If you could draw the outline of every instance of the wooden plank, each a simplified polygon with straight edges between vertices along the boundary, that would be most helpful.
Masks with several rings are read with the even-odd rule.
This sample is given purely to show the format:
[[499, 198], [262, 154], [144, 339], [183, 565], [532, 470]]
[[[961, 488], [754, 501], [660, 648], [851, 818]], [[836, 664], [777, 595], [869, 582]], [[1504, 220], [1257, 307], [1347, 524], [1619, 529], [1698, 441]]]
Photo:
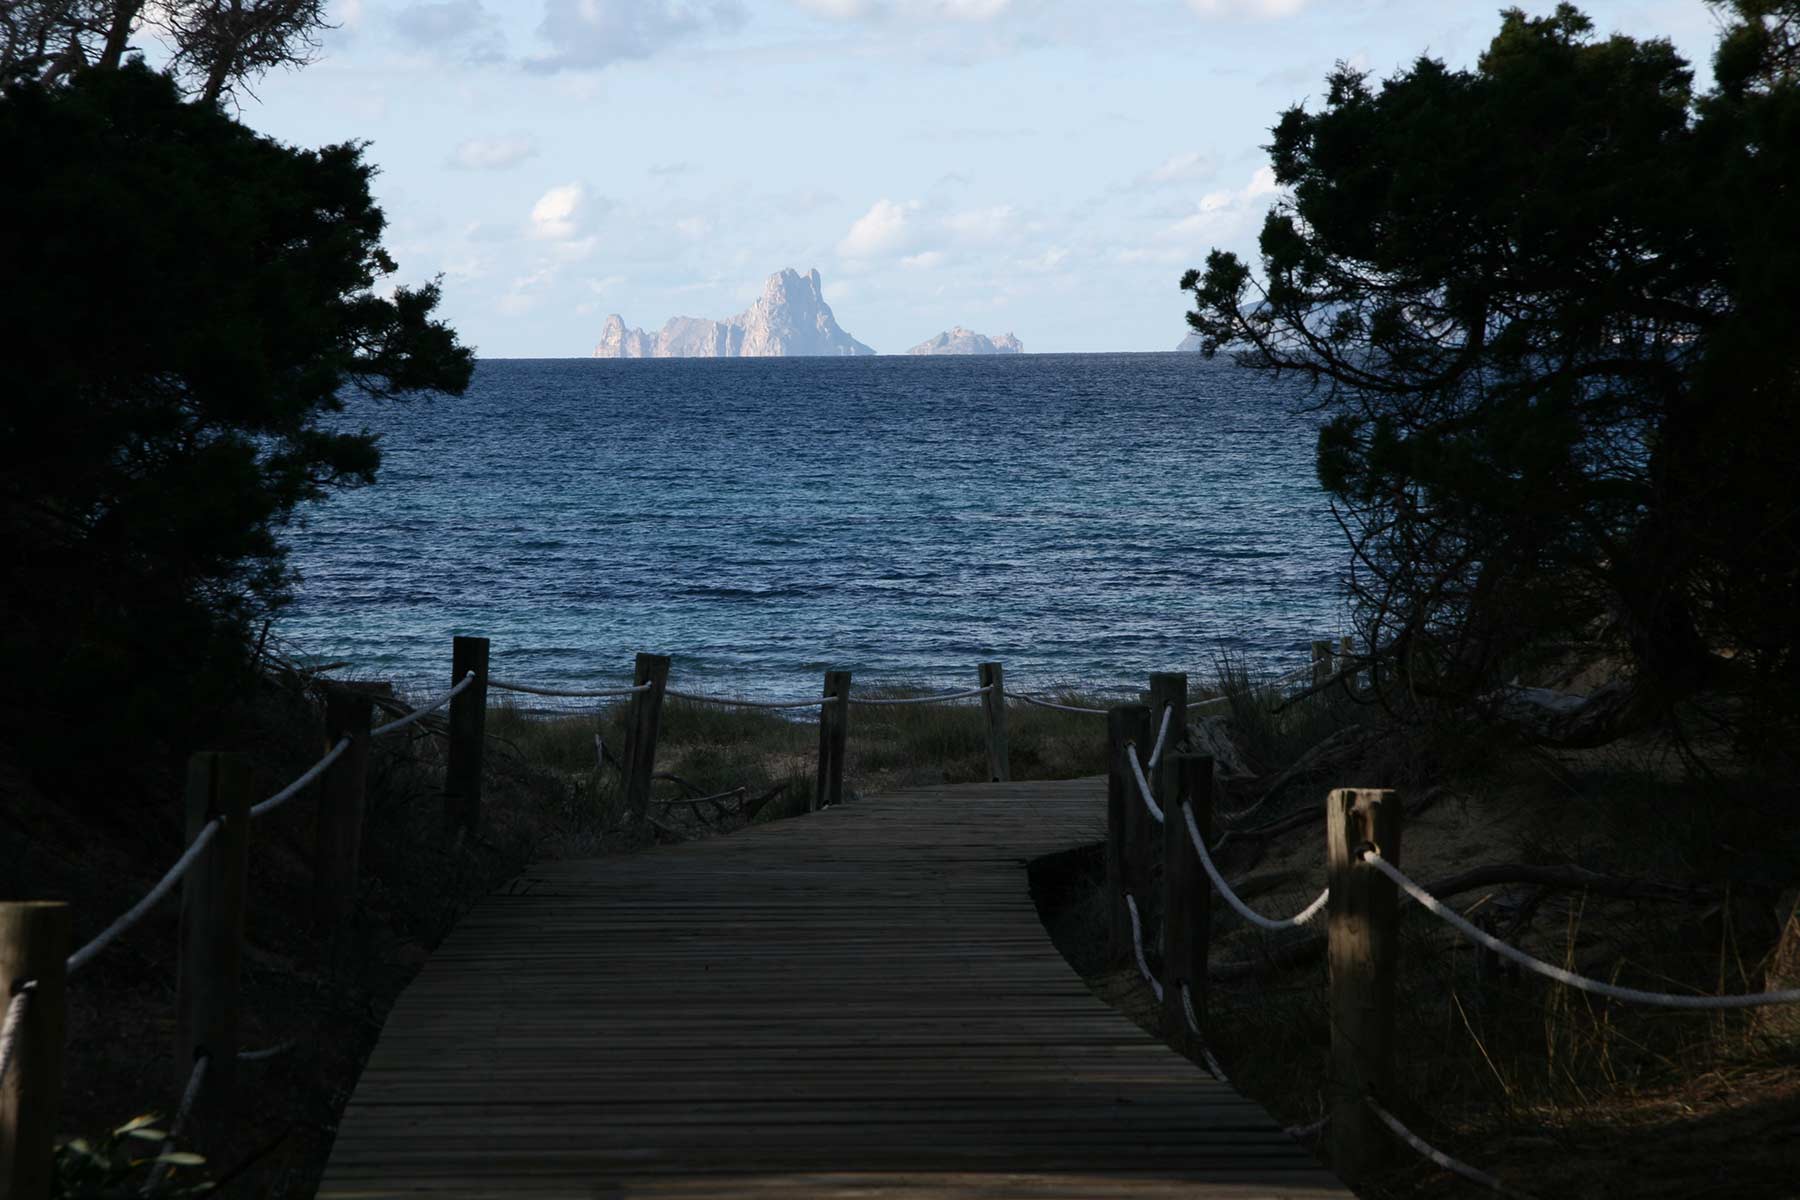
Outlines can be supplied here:
[[877, 796], [737, 834], [608, 860], [536, 864], [507, 895], [487, 899], [455, 930], [396, 1005], [340, 1125], [320, 1197], [390, 1194], [819, 1197], [1342, 1197], [1348, 1195], [1262, 1111], [1149, 1037], [1092, 994], [1051, 946], [1028, 893], [1027, 861], [1105, 836], [1103, 780], [937, 787]]

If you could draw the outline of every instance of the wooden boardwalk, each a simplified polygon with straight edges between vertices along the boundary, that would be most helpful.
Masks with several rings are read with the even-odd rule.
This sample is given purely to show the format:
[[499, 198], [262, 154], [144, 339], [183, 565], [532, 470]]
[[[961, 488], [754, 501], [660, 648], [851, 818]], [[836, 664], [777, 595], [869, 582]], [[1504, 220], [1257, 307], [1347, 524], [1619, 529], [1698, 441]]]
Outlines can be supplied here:
[[515, 892], [486, 899], [447, 940], [394, 1008], [340, 1125], [319, 1196], [818, 1197], [1344, 1197], [1350, 1195], [1266, 1115], [1096, 999], [1049, 942], [1027, 890], [1027, 860], [1104, 836], [1103, 784], [1080, 781], [966, 786], [892, 793], [725, 837], [618, 858], [546, 864], [531, 870]]

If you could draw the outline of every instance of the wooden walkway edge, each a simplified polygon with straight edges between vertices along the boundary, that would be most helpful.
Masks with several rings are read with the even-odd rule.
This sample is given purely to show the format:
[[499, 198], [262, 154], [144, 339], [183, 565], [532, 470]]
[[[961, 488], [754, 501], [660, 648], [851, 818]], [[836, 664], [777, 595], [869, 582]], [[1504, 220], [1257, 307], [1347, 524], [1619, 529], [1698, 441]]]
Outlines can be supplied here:
[[1216, 1082], [1093, 996], [1051, 945], [1027, 891], [1027, 861], [1104, 837], [1104, 784], [1090, 780], [962, 786], [891, 793], [733, 835], [619, 858], [539, 865], [512, 892], [487, 898], [446, 941], [394, 1008], [341, 1122], [318, 1196], [819, 1197], [1068, 1197], [1312, 1198], [1350, 1195], [1258, 1107]]

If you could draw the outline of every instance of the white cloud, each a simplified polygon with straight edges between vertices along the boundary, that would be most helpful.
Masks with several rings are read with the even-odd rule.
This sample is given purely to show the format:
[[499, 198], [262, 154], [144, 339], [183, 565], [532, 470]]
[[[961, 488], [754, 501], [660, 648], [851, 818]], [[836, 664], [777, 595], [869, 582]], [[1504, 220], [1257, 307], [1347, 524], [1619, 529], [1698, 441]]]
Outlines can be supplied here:
[[1191, 260], [1212, 245], [1242, 249], [1251, 241], [1271, 200], [1282, 192], [1269, 165], [1258, 166], [1245, 185], [1237, 189], [1219, 189], [1206, 193], [1189, 213], [1154, 233], [1149, 244], [1116, 251], [1114, 257], [1124, 263], [1171, 263]]
[[531, 209], [531, 232], [534, 237], [549, 240], [568, 240], [576, 237], [585, 200], [585, 190], [580, 183], [568, 183], [549, 188]]
[[914, 233], [909, 220], [909, 213], [918, 209], [917, 201], [902, 205], [884, 198], [876, 201], [866, 213], [855, 221], [837, 247], [838, 254], [845, 259], [865, 259], [901, 250], [909, 245]]
[[555, 51], [527, 61], [528, 68], [549, 73], [563, 69], [600, 68], [619, 61], [648, 58], [671, 45], [712, 32], [734, 32], [745, 23], [745, 11], [739, 0], [547, 0], [538, 33]]
[[1306, 0], [1187, 0], [1188, 7], [1201, 17], [1246, 17], [1265, 20], [1283, 18], [1295, 15], [1304, 7]]
[[674, 225], [675, 229], [682, 237], [692, 241], [697, 241], [706, 237], [712, 230], [713, 226], [711, 221], [702, 216], [691, 216], [675, 220]]
[[926, 270], [933, 269], [943, 264], [947, 256], [942, 251], [932, 250], [913, 255], [904, 257], [900, 260], [901, 266], [910, 269]]
[[470, 138], [460, 143], [450, 156], [449, 165], [456, 168], [470, 170], [503, 170], [538, 154], [538, 148], [533, 139], [527, 135], [520, 134], [506, 137], [488, 138]]

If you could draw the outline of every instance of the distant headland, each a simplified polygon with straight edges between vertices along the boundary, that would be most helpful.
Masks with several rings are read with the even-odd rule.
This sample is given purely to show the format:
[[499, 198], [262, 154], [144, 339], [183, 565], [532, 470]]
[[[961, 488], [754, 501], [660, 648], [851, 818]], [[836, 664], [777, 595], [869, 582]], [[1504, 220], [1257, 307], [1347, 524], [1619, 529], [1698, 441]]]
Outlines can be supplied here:
[[906, 352], [912, 355], [977, 355], [1016, 354], [1024, 352], [1022, 344], [1011, 332], [993, 338], [957, 326], [913, 347]]
[[619, 314], [608, 316], [592, 356], [602, 358], [865, 356], [876, 353], [838, 326], [831, 309], [823, 299], [820, 274], [815, 268], [804, 275], [786, 268], [768, 277], [762, 295], [744, 312], [724, 320], [686, 317], [672, 317], [657, 334], [627, 327]]

